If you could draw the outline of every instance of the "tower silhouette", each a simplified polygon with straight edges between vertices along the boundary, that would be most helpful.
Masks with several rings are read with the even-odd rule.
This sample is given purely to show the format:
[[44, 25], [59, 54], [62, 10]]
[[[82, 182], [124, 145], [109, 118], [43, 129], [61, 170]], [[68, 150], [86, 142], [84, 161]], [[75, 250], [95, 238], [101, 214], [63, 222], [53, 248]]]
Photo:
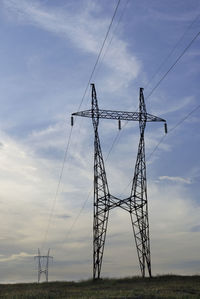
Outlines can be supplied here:
[[[71, 123], [73, 126], [73, 116], [78, 116], [92, 118], [92, 120], [94, 131], [94, 209], [93, 232], [93, 279], [97, 279], [100, 278], [103, 257], [107, 228], [109, 215], [109, 211], [116, 207], [120, 207], [128, 212], [130, 215], [137, 251], [142, 277], [145, 277], [145, 270], [147, 266], [149, 276], [151, 277], [151, 262], [150, 247], [149, 226], [148, 213], [147, 190], [146, 168], [145, 155], [145, 146], [144, 135], [146, 124], [146, 122], [164, 122], [165, 127], [165, 131], [167, 134], [167, 127], [166, 120], [150, 114], [146, 112], [146, 107], [143, 92], [143, 88], [140, 88], [139, 101], [139, 112], [133, 112], [106, 110], [99, 109], [95, 86], [92, 82], [91, 86], [92, 90], [92, 106], [90, 110], [80, 111], [72, 114], [72, 119]], [[130, 195], [130, 196], [124, 199], [120, 199], [112, 195], [109, 190], [103, 157], [98, 132], [99, 118], [106, 119], [114, 119], [119, 121], [119, 129], [121, 129], [121, 120], [130, 121], [139, 121], [140, 137], [137, 156]]]
[[38, 247], [38, 255], [33, 258], [38, 260], [38, 284], [40, 281], [42, 273], [45, 275], [46, 281], [47, 283], [48, 281], [48, 277], [49, 263], [49, 259], [53, 259], [52, 255], [51, 257], [50, 255], [49, 257], [50, 249], [48, 249], [48, 252], [46, 256], [41, 256], [40, 254], [40, 250]]

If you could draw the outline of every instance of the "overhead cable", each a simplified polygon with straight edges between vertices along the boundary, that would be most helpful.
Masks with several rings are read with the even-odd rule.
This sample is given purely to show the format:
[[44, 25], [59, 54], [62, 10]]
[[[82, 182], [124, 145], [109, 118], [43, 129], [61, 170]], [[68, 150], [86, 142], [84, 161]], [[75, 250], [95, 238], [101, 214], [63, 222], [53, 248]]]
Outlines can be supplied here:
[[117, 4], [115, 9], [110, 23], [104, 39], [98, 55], [96, 61], [94, 65], [91, 73], [85, 90], [79, 106], [78, 108], [78, 112], [79, 111], [81, 107], [86, 94], [92, 78], [96, 69], [98, 63], [104, 47], [110, 31], [112, 25], [115, 17], [121, 0], [118, 0]]
[[198, 14], [189, 25], [181, 36], [177, 42], [173, 47], [167, 56], [161, 63], [156, 71], [150, 79], [144, 88], [145, 89], [149, 86], [150, 82], [154, 79], [159, 72], [167, 61], [172, 55], [185, 36], [188, 31], [189, 31], [195, 22], [199, 19], [200, 15], [200, 14]]
[[[101, 63], [103, 61], [108, 51], [115, 36], [115, 32], [116, 32], [119, 25], [122, 20], [123, 17], [128, 4], [130, 0], [127, 0], [120, 15], [117, 23], [112, 33], [112, 36], [110, 40], [107, 45], [103, 55], [101, 59]], [[98, 68], [95, 74], [96, 76], [100, 68], [100, 63], [98, 67]]]
[[44, 240], [42, 244], [42, 246], [43, 248], [46, 242], [47, 238], [47, 237], [49, 230], [50, 224], [52, 220], [54, 212], [57, 199], [60, 187], [62, 177], [66, 160], [67, 160], [69, 148], [72, 134], [73, 127], [71, 127], [67, 143], [66, 149], [65, 151], [63, 160], [60, 173], [56, 190], [53, 202], [52, 203], [52, 204], [48, 220], [48, 222], [44, 237]]
[[[46, 242], [48, 233], [49, 231], [50, 224], [53, 217], [54, 212], [57, 199], [60, 187], [62, 177], [64, 169], [65, 164], [67, 159], [69, 147], [70, 145], [73, 127], [71, 127], [71, 128], [64, 157], [62, 164], [57, 186], [55, 195], [50, 212], [47, 227], [44, 238], [43, 245], [44, 246]], [[89, 78], [87, 85], [80, 103], [78, 107], [78, 111], [79, 111], [81, 107], [86, 94], [92, 78], [97, 66], [104, 47], [108, 36], [115, 17], [121, 0], [118, 0], [117, 4], [116, 6], [107, 31], [101, 47], [95, 63]]]
[[187, 46], [181, 53], [172, 65], [168, 70], [161, 78], [146, 98], [147, 100], [150, 97], [160, 84], [165, 78], [178, 62], [183, 56], [197, 38], [200, 34], [200, 30], [194, 37], [191, 41]]
[[195, 112], [200, 108], [200, 104], [198, 105], [184, 117], [171, 128], [168, 132], [168, 134], [163, 136], [153, 150], [150, 154], [148, 158], [148, 160], [151, 158], [154, 153], [158, 148], [163, 141], [167, 136], [169, 134], [173, 131], [187, 119]]

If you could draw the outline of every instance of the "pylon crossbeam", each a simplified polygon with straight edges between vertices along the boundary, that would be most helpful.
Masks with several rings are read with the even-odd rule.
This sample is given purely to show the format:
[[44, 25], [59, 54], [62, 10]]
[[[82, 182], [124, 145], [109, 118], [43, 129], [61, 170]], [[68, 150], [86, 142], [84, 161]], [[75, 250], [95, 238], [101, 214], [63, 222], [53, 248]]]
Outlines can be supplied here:
[[[167, 132], [167, 126], [165, 120], [156, 116], [147, 113], [142, 88], [140, 88], [139, 107], [139, 112], [133, 112], [106, 110], [99, 109], [98, 104], [95, 87], [92, 83], [92, 106], [91, 110], [80, 111], [72, 114], [72, 116], [78, 116], [92, 118], [94, 133], [94, 210], [93, 233], [93, 278], [95, 279], [100, 278], [107, 228], [109, 215], [110, 210], [116, 207], [120, 207], [128, 212], [129, 212], [133, 229], [139, 262], [140, 269], [143, 277], [145, 276], [145, 270], [147, 265], [149, 276], [151, 276], [151, 269], [150, 246], [149, 231], [148, 210], [147, 195], [146, 172], [144, 133], [147, 122], [165, 122], [165, 132]], [[99, 118], [106, 119], [114, 119], [119, 121], [123, 120], [130, 121], [138, 121], [140, 130], [140, 138], [132, 185], [130, 197], [124, 199], [120, 199], [110, 194], [107, 181], [103, 157], [98, 132]], [[120, 121], [119, 123], [119, 128], [121, 128]]]
[[90, 118], [96, 117], [104, 119], [109, 119], [131, 121], [140, 121], [140, 119], [146, 119], [146, 122], [165, 122], [165, 120], [156, 116], [152, 115], [148, 113], [141, 114], [140, 112], [131, 112], [121, 111], [103, 110], [99, 109], [98, 112], [97, 111], [94, 115], [91, 108], [91, 110], [87, 110], [78, 112], [71, 114], [74, 116], [78, 116]]

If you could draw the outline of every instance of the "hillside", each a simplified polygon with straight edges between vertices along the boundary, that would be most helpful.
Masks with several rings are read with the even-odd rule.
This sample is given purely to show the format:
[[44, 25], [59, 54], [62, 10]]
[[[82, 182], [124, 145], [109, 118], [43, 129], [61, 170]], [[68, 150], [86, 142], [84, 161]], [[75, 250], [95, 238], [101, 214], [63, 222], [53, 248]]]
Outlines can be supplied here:
[[52, 298], [119, 298], [170, 298], [200, 298], [200, 276], [182, 276], [169, 275], [165, 276], [159, 276], [152, 278], [147, 278], [143, 279], [138, 277], [119, 279], [104, 279], [94, 282], [90, 280], [79, 282], [53, 282], [37, 284], [38, 283], [16, 284], [4, 284], [0, 285], [0, 298], [35, 298], [39, 299]]

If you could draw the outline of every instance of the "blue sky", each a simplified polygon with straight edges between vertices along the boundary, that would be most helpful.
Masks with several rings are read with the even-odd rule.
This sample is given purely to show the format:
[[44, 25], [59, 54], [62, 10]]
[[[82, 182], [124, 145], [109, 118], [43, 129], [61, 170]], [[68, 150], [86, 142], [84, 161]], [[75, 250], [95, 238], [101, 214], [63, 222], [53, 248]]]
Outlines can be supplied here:
[[[0, 73], [1, 104], [0, 115], [0, 199], [1, 222], [0, 282], [12, 282], [35, 281], [37, 277], [37, 268], [33, 258], [39, 247], [44, 255], [50, 247], [54, 260], [50, 273], [50, 280], [76, 280], [89, 278], [92, 274], [92, 222], [93, 138], [92, 124], [89, 119], [76, 119], [59, 193], [55, 204], [55, 194], [63, 158], [70, 131], [70, 114], [77, 111], [82, 98], [114, 11], [117, 1], [80, 0], [75, 1], [21, 0], [2, 0], [0, 4], [0, 33], [1, 37], [0, 60], [1, 64]], [[198, 32], [200, 27], [199, 8], [199, 1], [193, 0], [157, 1], [121, 0], [114, 22], [92, 81], [95, 83], [100, 107], [105, 109], [137, 111], [139, 88], [144, 86], [144, 93], [146, 97]], [[199, 214], [200, 210], [199, 189], [200, 168], [199, 157], [199, 110], [195, 110], [184, 122], [165, 137], [163, 141], [147, 162], [149, 211], [153, 274], [173, 273], [178, 274], [197, 274], [200, 270], [199, 254], [200, 242], [200, 227]], [[182, 119], [199, 104], [200, 41], [198, 37], [189, 49], [146, 102], [148, 112], [166, 119], [170, 130]], [[107, 236], [102, 274], [105, 277], [120, 277], [140, 274], [129, 214], [117, 209], [111, 212]], [[138, 124], [132, 123], [125, 126], [106, 162], [106, 167], [111, 193], [117, 195], [128, 196], [130, 191], [128, 185], [132, 177], [137, 150], [139, 134]], [[100, 126], [103, 153], [105, 158], [117, 133], [117, 124], [113, 121], [101, 121]], [[164, 134], [163, 124], [150, 124], [146, 128], [146, 156], [150, 155]], [[80, 110], [90, 109], [90, 90], [88, 90]], [[43, 243], [50, 212], [54, 206], [54, 212], [45, 244]], [[89, 198], [78, 219], [79, 212], [89, 195]], [[164, 60], [165, 62], [156, 76], [153, 76]], [[173, 48], [173, 54], [166, 60]]]

